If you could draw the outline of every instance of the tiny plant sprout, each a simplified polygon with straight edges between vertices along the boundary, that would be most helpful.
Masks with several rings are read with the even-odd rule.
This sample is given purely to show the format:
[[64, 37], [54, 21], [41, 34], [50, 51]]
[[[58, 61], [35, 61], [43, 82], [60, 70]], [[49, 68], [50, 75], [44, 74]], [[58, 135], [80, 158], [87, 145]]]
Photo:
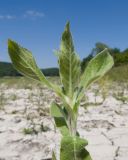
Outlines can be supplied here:
[[[87, 140], [81, 138], [77, 130], [77, 125], [78, 111], [80, 104], [81, 100], [84, 95], [84, 90], [88, 88], [92, 83], [103, 76], [106, 72], [110, 70], [114, 63], [111, 55], [109, 54], [107, 49], [105, 49], [94, 57], [88, 64], [84, 71], [85, 72], [81, 72], [81, 63], [79, 57], [75, 52], [72, 38], [70, 30], [70, 26], [68, 22], [62, 35], [60, 48], [57, 52], [58, 63], [59, 67], [59, 72], [62, 85], [59, 86], [48, 81], [48, 80], [41, 71], [38, 67], [30, 51], [22, 47], [15, 42], [9, 39], [8, 42], [8, 51], [14, 67], [22, 74], [39, 82], [46, 85], [47, 87], [52, 89], [60, 99], [61, 103], [57, 104], [56, 102], [51, 103], [50, 111], [51, 115], [54, 119], [56, 127], [60, 130], [62, 137], [60, 144], [60, 152], [59, 159], [62, 160], [92, 160], [92, 159], [89, 153], [85, 148], [88, 144]], [[53, 150], [52, 159], [57, 160], [56, 155]]]

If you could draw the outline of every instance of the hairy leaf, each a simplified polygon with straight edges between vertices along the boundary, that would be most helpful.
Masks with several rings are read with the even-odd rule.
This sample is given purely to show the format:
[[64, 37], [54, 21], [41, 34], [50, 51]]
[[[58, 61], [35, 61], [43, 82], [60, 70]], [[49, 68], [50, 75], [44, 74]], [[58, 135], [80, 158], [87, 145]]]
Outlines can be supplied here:
[[8, 51], [13, 64], [14, 68], [20, 72], [22, 74], [28, 77], [38, 81], [42, 81], [48, 86], [50, 86], [50, 84], [45, 77], [41, 71], [36, 64], [35, 60], [32, 55], [30, 51], [22, 47], [18, 44], [15, 42], [11, 40], [8, 40]]
[[66, 95], [68, 95], [71, 99], [73, 96], [74, 91], [77, 86], [79, 81], [80, 71], [80, 60], [78, 56], [74, 53], [74, 48], [71, 34], [70, 31], [70, 27], [68, 22], [65, 28], [65, 30], [62, 36], [61, 45], [59, 55], [58, 53], [59, 58], [58, 63], [59, 61], [59, 67], [61, 80], [63, 84]]
[[87, 141], [83, 139], [76, 136], [75, 137], [69, 136], [65, 136], [67, 137], [63, 137], [61, 141], [61, 147], [60, 156], [60, 160], [92, 160], [90, 156], [88, 151], [85, 148], [85, 147], [88, 143]]
[[69, 132], [68, 127], [66, 122], [67, 116], [67, 112], [66, 114], [63, 108], [62, 110], [62, 107], [54, 102], [51, 104], [50, 113], [51, 111], [51, 116], [53, 117], [57, 128], [59, 128], [60, 131], [63, 136], [65, 135], [69, 135]]
[[61, 90], [57, 85], [53, 84], [50, 83], [46, 78], [42, 72], [38, 67], [30, 51], [22, 47], [18, 44], [15, 42], [11, 40], [8, 40], [8, 50], [10, 57], [12, 61], [12, 63], [15, 69], [19, 71], [19, 72], [25, 76], [26, 76], [35, 80], [43, 83], [48, 86], [48, 87], [53, 89], [57, 94], [58, 96], [62, 97], [62, 98], [64, 102], [64, 98], [65, 98]]
[[81, 78], [80, 87], [80, 88], [82, 87], [87, 88], [91, 83], [95, 81], [99, 78], [103, 76], [105, 73], [111, 69], [114, 63], [113, 60], [112, 56], [110, 55], [107, 49], [104, 50], [97, 55], [90, 61], [83, 74]]

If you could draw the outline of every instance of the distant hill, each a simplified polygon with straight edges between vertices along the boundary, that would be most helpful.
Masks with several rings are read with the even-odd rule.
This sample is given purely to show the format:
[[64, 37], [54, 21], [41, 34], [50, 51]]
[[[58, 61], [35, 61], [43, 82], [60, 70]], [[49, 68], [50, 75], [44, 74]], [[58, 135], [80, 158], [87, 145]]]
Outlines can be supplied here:
[[0, 77], [7, 76], [20, 76], [20, 75], [13, 67], [11, 63], [5, 62], [0, 62]]
[[[0, 77], [9, 76], [23, 76], [19, 73], [14, 69], [12, 64], [7, 62], [0, 62]], [[41, 69], [45, 76], [59, 76], [59, 72], [58, 68], [47, 68], [45, 69]]]
[[[115, 81], [117, 80], [121, 80], [125, 79], [124, 80], [128, 79], [128, 63], [124, 63], [124, 62], [118, 66], [113, 67], [108, 73], [107, 75], [112, 79]], [[11, 63], [4, 62], [0, 62], [0, 77], [9, 76], [22, 76], [21, 74], [16, 71], [13, 67]], [[59, 69], [57, 68], [48, 68], [44, 69], [41, 69], [45, 76], [59, 76]]]

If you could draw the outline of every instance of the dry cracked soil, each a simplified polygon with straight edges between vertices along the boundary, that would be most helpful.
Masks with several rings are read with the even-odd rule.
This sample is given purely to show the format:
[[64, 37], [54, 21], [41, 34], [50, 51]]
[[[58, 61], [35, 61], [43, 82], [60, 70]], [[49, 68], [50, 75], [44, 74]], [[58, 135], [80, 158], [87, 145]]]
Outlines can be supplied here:
[[[3, 82], [0, 86], [0, 152], [0, 160], [47, 160], [51, 158], [52, 150], [60, 146], [56, 143], [60, 137], [59, 132], [55, 129], [53, 120], [49, 114], [49, 107], [51, 102], [55, 100], [59, 101], [53, 92], [44, 87], [40, 88], [39, 87], [21, 88], [12, 87], [8, 87]], [[122, 89], [125, 94], [119, 94], [120, 90], [119, 86], [116, 83], [108, 92], [104, 98], [103, 97], [99, 88], [95, 85], [91, 88], [85, 94], [86, 98], [81, 102], [81, 106], [79, 110], [78, 126], [78, 130], [81, 136], [82, 137], [88, 140], [89, 144], [87, 148], [91, 155], [93, 160], [128, 160], [128, 103], [127, 99], [128, 95], [127, 88]]]

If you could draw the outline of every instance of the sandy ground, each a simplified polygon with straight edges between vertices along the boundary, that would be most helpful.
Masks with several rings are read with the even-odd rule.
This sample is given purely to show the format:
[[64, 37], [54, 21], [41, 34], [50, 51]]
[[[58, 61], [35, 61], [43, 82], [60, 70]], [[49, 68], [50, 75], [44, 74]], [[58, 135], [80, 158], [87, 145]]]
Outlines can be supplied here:
[[[55, 141], [60, 137], [59, 132], [55, 130], [53, 121], [49, 115], [48, 111], [50, 103], [54, 100], [57, 100], [53, 92], [45, 88], [40, 89], [36, 88], [30, 89], [24, 89], [8, 88], [7, 89], [5, 85], [1, 85], [0, 88], [1, 93], [0, 98], [1, 103], [0, 116], [0, 160], [39, 160], [48, 159], [51, 155], [53, 149], [55, 149]], [[87, 100], [82, 102], [79, 112], [78, 125], [78, 130], [81, 136], [88, 140], [89, 144], [87, 148], [91, 155], [93, 160], [128, 160], [128, 100], [123, 101], [113, 96], [113, 92], [112, 90], [108, 93], [104, 100], [100, 94], [94, 94], [94, 89], [90, 89], [86, 94]], [[27, 134], [28, 129], [32, 130], [31, 134]], [[85, 110], [87, 102], [89, 107]], [[124, 95], [128, 97], [127, 91]], [[117, 90], [113, 90], [118, 93], [118, 88]]]

